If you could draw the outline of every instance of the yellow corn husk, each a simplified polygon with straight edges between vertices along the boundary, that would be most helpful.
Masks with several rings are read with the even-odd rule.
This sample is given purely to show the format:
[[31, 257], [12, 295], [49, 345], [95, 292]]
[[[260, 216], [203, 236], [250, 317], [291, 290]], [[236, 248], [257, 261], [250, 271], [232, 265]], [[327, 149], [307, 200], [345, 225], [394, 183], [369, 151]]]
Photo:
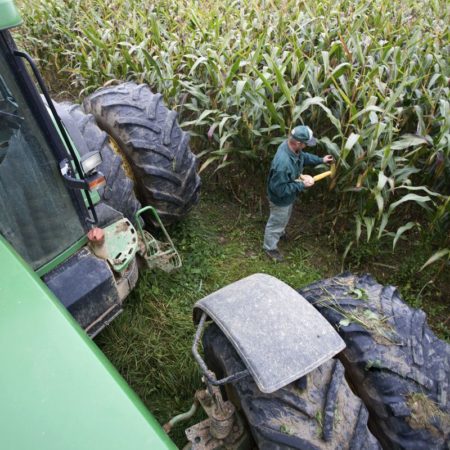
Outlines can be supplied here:
[[331, 175], [332, 173], [332, 171], [330, 170], [325, 172], [324, 172], [320, 174], [314, 176], [313, 178], [315, 182], [327, 177]]

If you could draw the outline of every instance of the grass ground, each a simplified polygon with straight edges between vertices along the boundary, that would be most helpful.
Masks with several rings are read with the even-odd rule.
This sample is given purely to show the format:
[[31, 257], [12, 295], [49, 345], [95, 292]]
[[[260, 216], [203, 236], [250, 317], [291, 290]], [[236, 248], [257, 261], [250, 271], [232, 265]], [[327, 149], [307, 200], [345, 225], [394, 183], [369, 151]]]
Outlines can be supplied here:
[[[164, 423], [172, 416], [190, 408], [195, 390], [201, 387], [200, 375], [191, 355], [191, 348], [194, 332], [192, 321], [192, 308], [195, 301], [228, 284], [253, 273], [262, 272], [276, 276], [295, 288], [303, 286], [326, 275], [328, 270], [313, 263], [311, 251], [298, 240], [291, 243], [286, 263], [278, 264], [270, 261], [261, 249], [263, 231], [266, 217], [262, 212], [249, 213], [248, 209], [215, 193], [209, 196], [204, 194], [199, 206], [179, 225], [170, 231], [183, 260], [183, 267], [174, 274], [151, 272], [142, 275], [136, 290], [127, 301], [123, 314], [97, 338], [96, 342], [160, 422]], [[182, 433], [187, 423], [181, 423], [171, 434], [179, 446], [185, 441]]]
[[[289, 229], [290, 240], [280, 246], [286, 257], [286, 262], [281, 264], [270, 261], [261, 248], [264, 225], [267, 218], [266, 205], [255, 201], [251, 204], [239, 201], [234, 194], [205, 187], [199, 204], [184, 221], [170, 230], [175, 243], [183, 259], [183, 267], [175, 273], [148, 272], [142, 275], [137, 288], [127, 301], [123, 314], [97, 338], [96, 342], [156, 417], [162, 425], [174, 415], [189, 409], [195, 390], [202, 386], [200, 375], [191, 355], [191, 348], [194, 332], [192, 320], [192, 307], [197, 300], [216, 290], [245, 276], [258, 272], [274, 275], [296, 289], [318, 279], [341, 272], [341, 259], [334, 251], [328, 237], [322, 233], [320, 208], [307, 198], [296, 205]], [[361, 271], [372, 270], [382, 283], [395, 281], [396, 271], [387, 268], [392, 262], [378, 266], [368, 264], [374, 259], [365, 254], [350, 261]], [[180, 447], [185, 443], [184, 430], [188, 423], [181, 423], [173, 429], [171, 436]], [[447, 330], [441, 310], [429, 309], [434, 321]], [[202, 416], [197, 415], [190, 423], [198, 422]], [[413, 306], [429, 307], [421, 303]]]

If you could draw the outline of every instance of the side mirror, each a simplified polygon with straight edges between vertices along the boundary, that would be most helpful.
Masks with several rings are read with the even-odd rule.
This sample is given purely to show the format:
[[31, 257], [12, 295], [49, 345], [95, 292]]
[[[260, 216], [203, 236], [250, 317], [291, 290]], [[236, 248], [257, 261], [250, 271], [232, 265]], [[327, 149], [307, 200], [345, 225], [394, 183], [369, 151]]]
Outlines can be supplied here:
[[[76, 178], [71, 163], [68, 159], [64, 159], [59, 163], [61, 175], [63, 176], [65, 182], [70, 188], [75, 189], [93, 191], [106, 184], [106, 180], [104, 176], [101, 172], [97, 172], [95, 169], [99, 164], [95, 165], [99, 158], [101, 163], [101, 157], [99, 152], [90, 152], [92, 153], [91, 157], [87, 158], [86, 166], [91, 172], [86, 171], [82, 165], [86, 175], [84, 179]], [[88, 154], [84, 156], [90, 156]]]

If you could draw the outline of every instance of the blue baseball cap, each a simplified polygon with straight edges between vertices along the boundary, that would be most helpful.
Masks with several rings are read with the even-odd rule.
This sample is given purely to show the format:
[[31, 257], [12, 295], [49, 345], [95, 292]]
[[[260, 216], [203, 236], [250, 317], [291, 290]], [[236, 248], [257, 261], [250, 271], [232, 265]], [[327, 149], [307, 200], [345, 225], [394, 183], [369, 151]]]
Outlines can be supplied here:
[[313, 137], [313, 133], [311, 129], [307, 126], [300, 125], [302, 126], [297, 126], [292, 130], [290, 134], [291, 138], [295, 139], [296, 141], [304, 143], [307, 146], [314, 146], [317, 144], [317, 140]]

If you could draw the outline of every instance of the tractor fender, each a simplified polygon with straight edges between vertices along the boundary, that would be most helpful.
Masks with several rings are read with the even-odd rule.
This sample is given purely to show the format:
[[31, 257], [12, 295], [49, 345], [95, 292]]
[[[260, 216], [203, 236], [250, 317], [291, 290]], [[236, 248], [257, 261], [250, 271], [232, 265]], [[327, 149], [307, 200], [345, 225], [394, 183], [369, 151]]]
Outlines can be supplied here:
[[236, 350], [261, 391], [265, 393], [271, 393], [302, 377], [326, 361], [345, 348], [345, 343], [320, 313], [296, 291], [275, 277], [264, 274], [254, 274], [229, 285], [198, 301], [194, 307], [194, 322], [198, 323], [203, 312], [216, 323]]

